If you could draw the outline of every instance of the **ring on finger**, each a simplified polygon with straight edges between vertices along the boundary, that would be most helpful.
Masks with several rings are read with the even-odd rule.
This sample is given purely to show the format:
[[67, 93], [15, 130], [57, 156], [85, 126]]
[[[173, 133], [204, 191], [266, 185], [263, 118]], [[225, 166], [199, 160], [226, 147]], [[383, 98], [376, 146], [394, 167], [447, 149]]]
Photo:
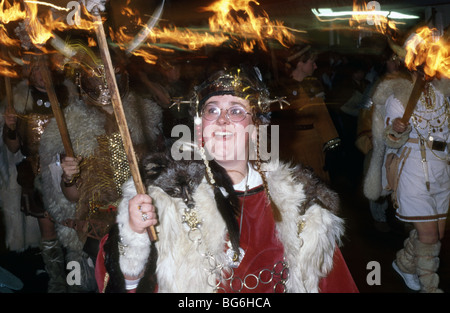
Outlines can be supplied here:
[[149, 219], [148, 215], [145, 213], [142, 214], [142, 219], [144, 222]]

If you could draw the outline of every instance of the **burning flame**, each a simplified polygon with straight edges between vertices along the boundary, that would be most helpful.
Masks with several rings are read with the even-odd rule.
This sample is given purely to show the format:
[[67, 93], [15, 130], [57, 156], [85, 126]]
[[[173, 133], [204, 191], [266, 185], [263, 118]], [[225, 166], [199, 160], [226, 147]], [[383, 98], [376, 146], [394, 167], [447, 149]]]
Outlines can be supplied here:
[[430, 77], [434, 77], [438, 73], [450, 78], [450, 47], [449, 43], [435, 35], [435, 31], [425, 26], [420, 28], [412, 35], [408, 39], [405, 43], [405, 48], [406, 52], [405, 59], [405, 65], [411, 70], [417, 70], [422, 67], [425, 74]]
[[[186, 50], [197, 50], [207, 45], [214, 46], [227, 45], [248, 52], [254, 51], [256, 45], [267, 52], [267, 41], [271, 38], [286, 47], [296, 41], [292, 32], [279, 21], [272, 21], [264, 10], [258, 10], [259, 3], [254, 0], [219, 0], [200, 10], [214, 13], [209, 19], [209, 28], [190, 29], [171, 26], [160, 28], [155, 27], [150, 30], [145, 43], [140, 49], [130, 52], [142, 57], [149, 63], [155, 63], [158, 58], [149, 51], [156, 49], [165, 51]], [[25, 0], [24, 2], [0, 0], [0, 22], [5, 25], [14, 21], [19, 21], [29, 43], [45, 53], [49, 53], [47, 43], [49, 42], [67, 57], [71, 57], [71, 54], [62, 48], [64, 42], [54, 36], [55, 31], [65, 31], [73, 28], [88, 30], [92, 30], [95, 26], [89, 13], [84, 8], [83, 13], [87, 18], [80, 18], [77, 23], [69, 25], [66, 20], [67, 8], [60, 7], [44, 1]], [[114, 33], [110, 30], [110, 35], [115, 44], [123, 48], [134, 39], [128, 34], [126, 28], [122, 28]], [[23, 46], [24, 40], [13, 39], [4, 28], [0, 27], [0, 43], [10, 46]], [[131, 23], [135, 23], [135, 29], [146, 27], [139, 16], [139, 12], [134, 11], [126, 7], [122, 10], [122, 14], [128, 17]], [[45, 12], [37, 11], [42, 7], [50, 8]], [[96, 45], [91, 40], [89, 46]]]
[[0, 60], [0, 76], [5, 76], [14, 78], [19, 76], [18, 75], [15, 70], [11, 67], [11, 65], [8, 61], [1, 59]]
[[377, 31], [385, 35], [389, 29], [396, 30], [396, 25], [400, 22], [396, 22], [388, 18], [389, 15], [385, 16], [381, 14], [380, 10], [381, 8], [379, 2], [375, 1], [371, 1], [367, 3], [358, 4], [356, 0], [353, 0], [353, 14], [350, 20], [350, 26], [356, 23], [360, 25], [362, 24], [366, 24], [370, 26], [374, 26]]
[[[247, 52], [251, 52], [257, 43], [265, 52], [267, 49], [265, 42], [268, 39], [275, 39], [281, 44], [286, 47], [294, 41], [294, 37], [283, 24], [282, 22], [278, 21], [271, 22], [270, 18], [266, 12], [262, 10], [260, 15], [256, 15], [256, 10], [252, 8], [251, 2], [256, 6], [260, 4], [253, 0], [222, 0], [214, 3], [209, 6], [201, 9], [204, 11], [210, 11], [215, 13], [209, 20], [209, 25], [212, 32], [217, 32], [227, 34], [232, 42], [240, 44], [242, 49]], [[242, 37], [247, 41], [241, 41]]]
[[[31, 42], [39, 49], [44, 50], [43, 45], [45, 45], [49, 39], [53, 38], [53, 31], [63, 31], [72, 28], [90, 30], [94, 28], [92, 21], [88, 19], [79, 19], [78, 23], [70, 25], [65, 21], [67, 8], [57, 6], [47, 2], [27, 0], [23, 2], [23, 6], [19, 2], [15, 2], [11, 5], [3, 0], [0, 1], [0, 22], [5, 25], [11, 22], [18, 21], [23, 22], [23, 25]], [[14, 40], [7, 35], [6, 33], [2, 33], [0, 39], [2, 43], [12, 43]], [[38, 11], [38, 5], [51, 7], [53, 11], [49, 10], [43, 13]], [[85, 10], [82, 12], [89, 17], [90, 17], [89, 13]], [[58, 14], [61, 10], [63, 14]]]
[[[255, 1], [251, 0], [219, 0], [207, 7], [199, 8], [204, 12], [213, 12], [213, 14], [209, 19], [209, 29], [196, 29], [178, 28], [174, 26], [159, 28], [153, 28], [150, 32], [146, 41], [147, 45], [139, 50], [133, 52], [133, 54], [143, 56], [148, 63], [154, 63], [156, 57], [147, 58], [152, 55], [142, 50], [148, 48], [168, 51], [181, 50], [197, 50], [205, 46], [212, 46], [229, 45], [234, 48], [242, 50], [246, 52], [252, 52], [257, 45], [267, 52], [267, 40], [272, 39], [276, 40], [284, 46], [288, 46], [293, 43], [295, 39], [290, 30], [279, 21], [271, 21], [267, 13], [262, 10], [258, 15], [255, 8], [260, 4]], [[132, 37], [126, 33], [127, 28], [122, 28], [114, 34], [110, 35], [121, 46], [131, 41]], [[124, 10], [123, 13], [130, 17], [138, 13], [130, 10]], [[134, 17], [135, 20], [141, 21], [141, 19]], [[145, 24], [140, 27], [146, 27]]]
[[10, 5], [9, 2], [5, 2], [5, 0], [1, 0], [0, 3], [0, 22], [3, 24], [7, 24], [13, 21], [26, 18], [26, 12], [21, 9], [20, 3], [16, 2], [13, 3], [13, 5]]

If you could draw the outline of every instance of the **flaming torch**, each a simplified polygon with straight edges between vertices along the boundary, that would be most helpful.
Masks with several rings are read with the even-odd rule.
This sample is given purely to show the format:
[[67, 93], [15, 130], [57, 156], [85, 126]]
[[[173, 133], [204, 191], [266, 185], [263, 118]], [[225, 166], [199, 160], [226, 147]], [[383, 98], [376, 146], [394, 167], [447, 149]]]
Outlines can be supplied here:
[[404, 45], [404, 49], [394, 48], [404, 60], [406, 67], [418, 74], [404, 114], [402, 118], [402, 122], [407, 123], [421, 94], [424, 89], [426, 82], [431, 80], [435, 77], [442, 75], [450, 78], [450, 58], [449, 53], [450, 46], [444, 42], [443, 38], [437, 38], [434, 34], [433, 30], [426, 26], [420, 28], [408, 38]]

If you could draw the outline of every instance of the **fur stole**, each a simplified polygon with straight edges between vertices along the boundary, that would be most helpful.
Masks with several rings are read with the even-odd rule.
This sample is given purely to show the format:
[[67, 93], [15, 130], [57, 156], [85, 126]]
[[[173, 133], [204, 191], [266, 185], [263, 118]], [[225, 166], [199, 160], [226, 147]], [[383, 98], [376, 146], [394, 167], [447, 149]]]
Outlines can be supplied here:
[[[209, 258], [205, 258], [197, 251], [210, 253], [217, 262], [224, 263], [226, 257], [224, 251], [226, 232], [226, 226], [216, 206], [213, 189], [204, 179], [196, 189], [193, 196], [196, 204], [196, 219], [201, 222], [201, 232], [202, 244], [197, 247], [197, 240], [200, 232], [193, 231], [183, 222], [186, 206], [182, 199], [169, 197], [160, 187], [148, 186], [148, 193], [153, 199], [159, 218], [157, 229], [159, 240], [151, 245], [147, 234], [137, 234], [130, 229], [128, 223], [128, 200], [137, 194], [132, 179], [122, 186], [124, 198], [119, 207], [116, 232], [111, 232], [105, 247], [105, 264], [112, 286], [107, 286], [106, 291], [124, 292], [123, 275], [136, 277], [146, 269], [146, 274], [139, 284], [138, 291], [143, 290], [142, 285], [153, 286], [157, 278], [159, 292], [210, 292], [214, 289], [207, 283], [208, 279], [207, 271]], [[287, 286], [290, 292], [317, 292], [320, 279], [326, 276], [332, 268], [334, 251], [343, 233], [343, 221], [325, 206], [337, 210], [338, 196], [318, 181], [308, 170], [277, 162], [266, 164], [263, 169], [267, 176], [268, 186], [274, 202], [281, 209], [282, 221], [276, 223], [279, 238], [284, 246], [286, 259], [289, 264], [290, 276]], [[155, 264], [150, 255], [156, 251], [159, 256]], [[125, 247], [122, 255], [118, 254], [119, 247]], [[154, 268], [154, 277], [148, 267]], [[120, 260], [113, 258], [114, 254]], [[154, 283], [148, 285], [149, 280]]]
[[[374, 201], [388, 193], [383, 190], [382, 184], [383, 176], [382, 172], [386, 147], [384, 139], [385, 127], [385, 104], [388, 98], [393, 96], [402, 103], [405, 108], [414, 85], [410, 76], [401, 75], [403, 76], [390, 76], [385, 78], [378, 86], [373, 96], [374, 109], [372, 119], [372, 134], [373, 152], [367, 174], [365, 177], [363, 191], [365, 196], [369, 199]], [[450, 96], [450, 80], [446, 78], [435, 79], [432, 83], [435, 88], [445, 96]]]

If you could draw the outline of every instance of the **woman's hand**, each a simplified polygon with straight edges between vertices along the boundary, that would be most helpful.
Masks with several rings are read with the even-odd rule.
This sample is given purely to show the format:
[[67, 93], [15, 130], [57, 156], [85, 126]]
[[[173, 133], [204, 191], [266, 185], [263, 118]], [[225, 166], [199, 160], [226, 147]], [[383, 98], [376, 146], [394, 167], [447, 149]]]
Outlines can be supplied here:
[[403, 123], [400, 118], [395, 118], [392, 125], [392, 129], [398, 133], [402, 133], [406, 131], [408, 127], [408, 124]]
[[135, 232], [140, 234], [145, 232], [148, 227], [153, 226], [157, 224], [157, 217], [156, 213], [155, 208], [152, 203], [152, 199], [149, 195], [145, 194], [138, 194], [130, 200], [128, 204], [129, 216], [129, 220], [130, 228]]
[[65, 156], [61, 158], [61, 167], [63, 171], [63, 173], [62, 178], [65, 183], [72, 183], [75, 177], [76, 178], [80, 173], [80, 167], [79, 165], [82, 159], [81, 157], [71, 157]]

